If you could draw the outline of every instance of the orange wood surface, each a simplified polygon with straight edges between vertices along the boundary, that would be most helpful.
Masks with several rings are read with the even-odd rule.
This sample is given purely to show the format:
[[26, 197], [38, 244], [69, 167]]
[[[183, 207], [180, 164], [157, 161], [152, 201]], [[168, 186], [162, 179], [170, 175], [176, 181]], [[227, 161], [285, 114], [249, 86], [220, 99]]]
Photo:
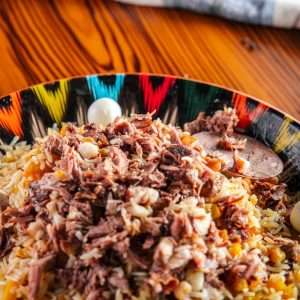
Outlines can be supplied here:
[[220, 84], [243, 91], [270, 103], [300, 119], [300, 31], [275, 29], [241, 24], [195, 13], [179, 10], [131, 6], [103, 0], [88, 1], [74, 0], [40, 1], [36, 0], [0, 0], [0, 95], [37, 83], [75, 75], [84, 75], [92, 73], [119, 72], [148, 72], [179, 75]]

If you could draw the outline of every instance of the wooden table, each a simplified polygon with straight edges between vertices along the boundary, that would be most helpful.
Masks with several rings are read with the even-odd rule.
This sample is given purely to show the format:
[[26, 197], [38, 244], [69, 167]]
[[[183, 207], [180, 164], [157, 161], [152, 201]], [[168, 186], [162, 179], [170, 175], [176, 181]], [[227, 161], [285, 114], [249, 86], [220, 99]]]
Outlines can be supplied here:
[[292, 30], [282, 30], [245, 25], [195, 13], [177, 10], [128, 6], [110, 1], [99, 0], [91, 1], [66, 0], [56, 1], [17, 0], [1, 0], [0, 5], [0, 95], [4, 95], [12, 91], [36, 83], [69, 76], [101, 72], [149, 72], [180, 75], [216, 83], [238, 89], [265, 100], [300, 119], [300, 31]]

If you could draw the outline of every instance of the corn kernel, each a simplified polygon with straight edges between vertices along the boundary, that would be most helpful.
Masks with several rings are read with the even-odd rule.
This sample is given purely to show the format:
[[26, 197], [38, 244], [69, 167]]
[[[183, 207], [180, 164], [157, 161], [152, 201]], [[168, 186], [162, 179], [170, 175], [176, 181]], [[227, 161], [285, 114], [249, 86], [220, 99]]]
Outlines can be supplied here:
[[256, 195], [251, 195], [249, 199], [250, 202], [254, 205], [256, 205], [258, 201], [258, 199]]
[[255, 279], [253, 281], [252, 279], [249, 285], [250, 289], [253, 290], [257, 288], [259, 286], [260, 282], [259, 280]]
[[270, 288], [272, 288], [278, 291], [283, 291], [286, 287], [286, 285], [284, 279], [281, 275], [277, 274], [272, 274], [269, 279], [267, 283], [267, 286]]
[[216, 158], [209, 158], [205, 159], [207, 160], [207, 166], [214, 171], [218, 172], [221, 171], [222, 167], [222, 161], [220, 159]]
[[206, 203], [205, 202], [204, 207], [206, 211], [211, 211], [212, 208], [212, 204], [210, 203]]
[[219, 233], [220, 237], [225, 241], [228, 240], [228, 233], [226, 229], [222, 229], [224, 230], [220, 230]]
[[66, 179], [67, 179], [67, 177], [66, 173], [62, 170], [56, 170], [54, 174], [57, 179], [62, 181]]
[[9, 152], [2, 158], [3, 163], [4, 162], [14, 162], [16, 159], [16, 157]]
[[86, 142], [93, 143], [96, 141], [91, 137], [83, 137], [82, 140], [82, 142]]
[[268, 249], [268, 254], [271, 262], [275, 264], [280, 264], [286, 257], [285, 253], [278, 247], [273, 247]]
[[102, 157], [103, 156], [107, 156], [109, 152], [110, 151], [106, 148], [101, 148], [99, 151]]
[[255, 227], [251, 227], [248, 229], [248, 233], [249, 237], [253, 236], [259, 233], [261, 231], [257, 228]]
[[3, 300], [16, 300], [15, 289], [16, 291], [16, 283], [13, 281], [9, 280], [6, 284], [3, 291], [3, 294], [1, 298]]
[[197, 138], [188, 134], [184, 134], [181, 136], [181, 140], [184, 145], [191, 145], [198, 140], [197, 139]]
[[41, 178], [44, 172], [45, 171], [42, 171], [39, 164], [35, 164], [34, 162], [30, 162], [25, 168], [23, 174], [24, 177], [30, 177], [34, 180], [37, 180]]
[[217, 206], [219, 205], [213, 204], [211, 208], [211, 212], [212, 216], [213, 219], [217, 219], [221, 217], [221, 211], [219, 207]]
[[294, 275], [293, 273], [294, 276], [294, 279], [296, 283], [300, 283], [300, 269], [296, 271], [294, 271]]
[[284, 299], [297, 299], [297, 289], [293, 284], [289, 284], [283, 291], [283, 295]]
[[253, 298], [253, 300], [263, 300], [264, 299], [264, 295], [261, 293], [257, 293]]
[[238, 293], [239, 292], [241, 292], [247, 289], [248, 289], [248, 284], [246, 279], [239, 279], [237, 280], [236, 280], [233, 286], [234, 291]]
[[229, 253], [234, 257], [239, 256], [241, 254], [242, 250], [241, 244], [239, 243], [234, 243], [230, 245], [229, 249]]
[[62, 128], [60, 130], [60, 134], [63, 136], [65, 136], [67, 129], [67, 125], [65, 124], [63, 124]]
[[24, 248], [18, 248], [16, 251], [16, 256], [22, 258], [28, 258], [29, 256], [27, 250]]

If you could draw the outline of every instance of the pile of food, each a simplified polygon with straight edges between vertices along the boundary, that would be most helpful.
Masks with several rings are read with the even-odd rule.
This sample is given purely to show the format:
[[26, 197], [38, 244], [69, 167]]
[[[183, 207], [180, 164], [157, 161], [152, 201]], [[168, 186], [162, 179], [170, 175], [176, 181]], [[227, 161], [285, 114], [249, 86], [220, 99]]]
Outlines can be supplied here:
[[[3, 152], [0, 163], [0, 223], [0, 280], [1, 300], [30, 299], [88, 300], [105, 299], [125, 300], [176, 299], [182, 300], [195, 299], [211, 300], [226, 299], [250, 300], [259, 299], [297, 299], [300, 285], [300, 248], [296, 234], [290, 223], [290, 212], [294, 202], [285, 194], [285, 185], [273, 179], [258, 180], [245, 176], [230, 176], [223, 171], [224, 163], [220, 158], [207, 154], [196, 138], [187, 132], [155, 120], [149, 114], [117, 119], [106, 127], [90, 124], [79, 127], [66, 123], [59, 131], [50, 129], [47, 136], [39, 140], [31, 147], [21, 143], [2, 146]], [[220, 112], [218, 117], [206, 120], [205, 130], [232, 131], [238, 120], [232, 117], [224, 118]], [[248, 145], [244, 142], [226, 138], [221, 145], [231, 145], [235, 151]], [[235, 153], [235, 171], [243, 171], [247, 162], [239, 158]], [[233, 116], [233, 112], [228, 110], [224, 113]], [[189, 129], [196, 124], [191, 124], [185, 128]]]

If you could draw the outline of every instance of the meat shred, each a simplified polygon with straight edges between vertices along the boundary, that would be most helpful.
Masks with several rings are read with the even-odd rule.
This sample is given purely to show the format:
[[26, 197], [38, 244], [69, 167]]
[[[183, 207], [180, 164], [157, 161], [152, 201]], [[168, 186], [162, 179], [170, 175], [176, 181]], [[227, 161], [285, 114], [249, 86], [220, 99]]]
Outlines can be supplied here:
[[[232, 238], [237, 235], [241, 240], [247, 236], [249, 219], [246, 211], [236, 204], [242, 197], [224, 197], [218, 203], [221, 212], [218, 221], [214, 221], [209, 209], [212, 204], [209, 197], [216, 199], [222, 188], [225, 176], [208, 168], [203, 152], [196, 145], [183, 143], [183, 137], [186, 133], [157, 121], [153, 121], [150, 114], [117, 119], [105, 129], [91, 123], [79, 128], [69, 124], [65, 125], [60, 132], [47, 137], [41, 143], [47, 168], [40, 178], [30, 182], [28, 195], [22, 208], [6, 207], [0, 214], [1, 223], [0, 236], [0, 258], [11, 252], [16, 231], [31, 241], [33, 252], [26, 283], [30, 299], [38, 299], [45, 288], [43, 284], [46, 278], [51, 278], [48, 283], [50, 288], [74, 290], [82, 295], [84, 299], [114, 299], [115, 293], [122, 293], [121, 299], [132, 299], [139, 296], [142, 291], [149, 291], [150, 299], [171, 299], [182, 284], [185, 274], [202, 270], [206, 285], [216, 288], [230, 288], [231, 281], [240, 278], [252, 278], [260, 262], [258, 253], [232, 260], [225, 246], [231, 241], [221, 233], [227, 229]], [[204, 128], [220, 133], [231, 133], [238, 122], [235, 111], [228, 109], [204, 120], [201, 113], [195, 122], [186, 126], [191, 132]], [[98, 155], [88, 159], [78, 153], [79, 144], [91, 142]], [[278, 201], [282, 196], [280, 187], [273, 187], [268, 195], [262, 185], [261, 194], [269, 201]], [[229, 275], [223, 278], [223, 271]], [[231, 266], [225, 270], [226, 265]]]

